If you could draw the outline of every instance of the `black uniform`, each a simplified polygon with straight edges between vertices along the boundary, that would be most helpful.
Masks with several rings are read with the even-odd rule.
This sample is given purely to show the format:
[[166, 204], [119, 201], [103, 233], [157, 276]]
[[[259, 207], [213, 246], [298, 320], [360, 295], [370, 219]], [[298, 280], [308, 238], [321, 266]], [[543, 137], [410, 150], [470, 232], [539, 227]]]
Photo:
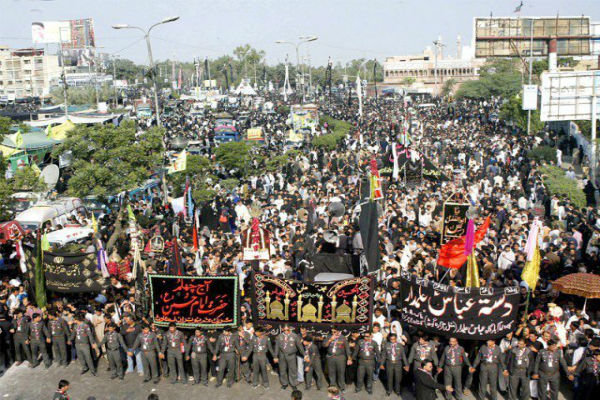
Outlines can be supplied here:
[[579, 400], [591, 400], [600, 385], [600, 362], [597, 361], [595, 356], [587, 356], [577, 365], [576, 374], [580, 378], [579, 385], [575, 398]]
[[31, 354], [29, 344], [29, 337], [30, 321], [27, 316], [23, 316], [20, 318], [12, 321], [12, 328], [14, 331], [13, 337], [15, 350], [15, 357], [17, 362], [27, 361], [31, 360]]
[[248, 332], [243, 331], [242, 333], [238, 332], [234, 335], [235, 339], [238, 343], [238, 351], [236, 354], [236, 379], [239, 380], [242, 378], [248, 383], [250, 383], [251, 377], [250, 362], [247, 357], [245, 362], [241, 359], [244, 358], [243, 354], [247, 352], [250, 340], [252, 339], [252, 335]]
[[479, 389], [478, 394], [480, 399], [485, 398], [485, 394], [487, 390], [486, 385], [490, 384], [490, 392], [491, 400], [497, 400], [498, 382], [498, 374], [499, 369], [504, 370], [503, 355], [498, 345], [490, 348], [486, 345], [482, 345], [473, 364], [473, 368], [477, 368], [481, 364], [479, 379]]
[[526, 400], [530, 398], [530, 378], [534, 364], [534, 354], [529, 347], [520, 348], [516, 347], [508, 351], [506, 362], [506, 369], [509, 373], [509, 396], [510, 400]]
[[102, 346], [106, 346], [106, 350], [109, 366], [112, 372], [111, 378], [119, 377], [122, 380], [124, 375], [123, 364], [121, 354], [121, 350], [126, 351], [126, 346], [123, 338], [121, 334], [115, 331], [111, 332], [107, 331], [100, 344]]
[[160, 351], [158, 340], [156, 334], [152, 332], [145, 333], [141, 331], [138, 335], [133, 344], [132, 350], [140, 348], [142, 356], [142, 360], [144, 375], [144, 381], [146, 382], [153, 378], [157, 381], [159, 373], [158, 372], [157, 355]]
[[90, 369], [95, 376], [96, 372], [91, 352], [91, 348], [97, 343], [88, 324], [84, 322], [79, 322], [71, 333], [71, 339], [74, 343], [79, 361], [82, 368], [82, 372], [85, 372]]
[[168, 331], [164, 333], [164, 340], [162, 344], [161, 352], [166, 356], [171, 379], [171, 383], [176, 383], [178, 374], [181, 376], [183, 383], [186, 383], [186, 376], [183, 361], [183, 354], [185, 351], [186, 344], [184, 334], [178, 330], [173, 331], [175, 332]]
[[372, 392], [373, 378], [375, 366], [375, 360], [380, 358], [380, 352], [379, 345], [371, 339], [368, 341], [364, 339], [360, 339], [357, 344], [352, 355], [352, 360], [358, 360], [358, 366], [356, 387], [356, 391], [359, 392], [362, 388], [366, 376], [366, 390], [370, 395]]
[[67, 323], [62, 317], [48, 321], [48, 328], [50, 332], [52, 343], [53, 359], [61, 365], [67, 366], [68, 356], [67, 345], [69, 341], [70, 331]]
[[47, 369], [51, 363], [47, 349], [46, 340], [50, 338], [50, 335], [43, 321], [37, 321], [39, 322], [32, 321], [30, 324], [30, 342], [32, 358], [32, 367], [37, 367], [39, 363], [38, 359], [41, 352], [44, 363]]
[[207, 359], [208, 355], [207, 351], [208, 349], [208, 340], [203, 334], [199, 336], [194, 335], [188, 339], [186, 354], [190, 357], [192, 369], [195, 384], [201, 383], [207, 387], [208, 381], [208, 363]]
[[384, 367], [386, 371], [387, 383], [386, 393], [390, 394], [392, 390], [399, 396], [401, 392], [402, 370], [403, 366], [408, 366], [409, 364], [405, 352], [404, 347], [400, 342], [392, 343], [387, 341], [382, 344], [381, 355], [381, 363]]
[[[560, 375], [559, 366], [563, 368], [565, 374], [569, 375], [569, 374], [565, 360], [563, 356], [562, 350], [558, 349], [554, 351], [547, 349], [543, 349], [539, 351], [535, 361], [534, 370], [534, 375], [539, 375], [538, 386], [538, 393], [540, 394], [547, 393], [547, 385], [550, 384], [550, 390], [547, 397], [553, 400], [557, 400], [559, 391], [560, 381]], [[539, 397], [544, 398], [544, 396]]]
[[[453, 346], [448, 345], [444, 350], [440, 362], [440, 368], [443, 368], [444, 385], [453, 387], [456, 398], [461, 400], [463, 397], [462, 378], [462, 370], [464, 366], [471, 367], [471, 364], [463, 347], [459, 345]], [[446, 397], [448, 400], [451, 396], [449, 392], [445, 392]]]
[[275, 343], [275, 358], [277, 358], [279, 362], [279, 378], [282, 386], [287, 387], [289, 383], [294, 387], [298, 385], [297, 378], [297, 363], [296, 356], [299, 352], [300, 356], [304, 356], [304, 349], [299, 337], [293, 333], [282, 333], [277, 336]]
[[218, 364], [217, 387], [221, 386], [222, 384], [225, 373], [227, 370], [227, 386], [230, 387], [234, 384], [234, 378], [236, 354], [238, 350], [238, 343], [233, 335], [220, 334], [213, 348], [213, 353], [218, 359]]
[[259, 376], [262, 377], [262, 383], [265, 388], [269, 387], [269, 384], [267, 370], [267, 351], [274, 357], [274, 351], [270, 340], [268, 336], [265, 335], [260, 338], [254, 335], [250, 340], [245, 350], [242, 354], [242, 356], [248, 359], [252, 354], [252, 382], [253, 386], [258, 386]]
[[435, 347], [430, 341], [422, 345], [418, 342], [413, 344], [410, 351], [408, 358], [408, 362], [413, 365], [413, 372], [420, 368], [427, 361], [432, 361], [435, 368], [439, 363]]
[[326, 354], [328, 373], [331, 386], [336, 386], [345, 391], [345, 370], [348, 358], [352, 357], [346, 337], [341, 334], [334, 339], [331, 335], [322, 343], [327, 349], [327, 356]]
[[304, 358], [304, 364], [306, 372], [305, 379], [305, 387], [308, 391], [312, 385], [312, 380], [314, 374], [315, 377], [315, 383], [318, 391], [325, 383], [325, 379], [324, 374], [322, 368], [322, 364], [319, 349], [316, 344], [312, 343], [305, 347]]

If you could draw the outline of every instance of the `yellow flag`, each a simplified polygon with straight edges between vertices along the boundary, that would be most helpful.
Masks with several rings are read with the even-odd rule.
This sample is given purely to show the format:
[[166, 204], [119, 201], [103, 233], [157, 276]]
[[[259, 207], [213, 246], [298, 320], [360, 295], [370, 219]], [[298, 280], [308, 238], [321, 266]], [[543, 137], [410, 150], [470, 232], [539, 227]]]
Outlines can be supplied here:
[[466, 283], [465, 287], [480, 287], [479, 276], [479, 272], [474, 253], [472, 252], [467, 259], [467, 274]]
[[527, 261], [521, 275], [522, 280], [526, 282], [532, 292], [534, 292], [539, 278], [541, 259], [539, 248], [539, 246], [536, 242], [536, 244], [533, 255], [531, 261]]
[[180, 153], [176, 160], [174, 161], [172, 165], [168, 167], [168, 174], [170, 174], [178, 172], [185, 171], [187, 166], [187, 154], [185, 150], [181, 153]]
[[23, 139], [22, 134], [20, 128], [14, 136], [14, 141], [17, 149], [22, 148], [23, 146]]
[[94, 233], [97, 233], [98, 231], [98, 225], [93, 212], [91, 214], [91, 218], [92, 226]]

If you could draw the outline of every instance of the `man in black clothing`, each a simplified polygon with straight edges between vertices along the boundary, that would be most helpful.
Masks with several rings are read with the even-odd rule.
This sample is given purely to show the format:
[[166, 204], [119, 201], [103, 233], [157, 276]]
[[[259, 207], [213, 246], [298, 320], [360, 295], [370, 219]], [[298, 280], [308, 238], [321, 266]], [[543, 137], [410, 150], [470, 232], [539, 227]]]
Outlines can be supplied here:
[[432, 361], [426, 361], [422, 363], [422, 368], [418, 368], [414, 373], [415, 377], [416, 393], [416, 400], [435, 400], [437, 396], [436, 395], [435, 390], [445, 390], [449, 392], [454, 391], [450, 386], [446, 387], [435, 380], [432, 375], [433, 365]]

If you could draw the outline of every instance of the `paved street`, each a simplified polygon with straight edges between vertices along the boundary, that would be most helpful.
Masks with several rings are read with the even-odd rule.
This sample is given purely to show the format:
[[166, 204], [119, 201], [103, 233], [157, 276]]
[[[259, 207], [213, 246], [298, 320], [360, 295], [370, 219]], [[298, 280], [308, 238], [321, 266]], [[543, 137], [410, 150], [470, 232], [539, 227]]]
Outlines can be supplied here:
[[[24, 365], [10, 368], [0, 379], [0, 399], [27, 400], [33, 399], [40, 400], [51, 399], [59, 380], [64, 378], [71, 382], [71, 389], [69, 393], [72, 400], [85, 400], [92, 398], [99, 400], [145, 400], [150, 393], [157, 393], [161, 399], [188, 399], [201, 397], [213, 400], [218, 400], [236, 398], [243, 398], [274, 400], [284, 400], [290, 397], [291, 390], [282, 391], [275, 375], [269, 374], [271, 387], [268, 391], [261, 387], [254, 389], [244, 383], [239, 383], [230, 388], [223, 387], [215, 389], [215, 381], [210, 382], [208, 388], [189, 384], [183, 385], [179, 383], [174, 385], [165, 380], [156, 385], [151, 383], [143, 384], [142, 378], [135, 374], [126, 375], [125, 381], [109, 380], [109, 374], [105, 369], [106, 364], [102, 362], [99, 369], [98, 378], [87, 374], [82, 377], [79, 373], [79, 365], [73, 364], [67, 367], [53, 367], [47, 370], [42, 367], [31, 369]], [[358, 394], [354, 393], [354, 388], [350, 387], [344, 396], [348, 400], [387, 398], [380, 382], [374, 385], [374, 396], [368, 396], [364, 391]], [[327, 399], [325, 388], [319, 392], [314, 389], [307, 392], [303, 390], [305, 399]], [[414, 396], [405, 388], [402, 399], [407, 400], [414, 400]], [[560, 399], [572, 399], [571, 394], [563, 395]], [[470, 394], [466, 399], [473, 400], [474, 396]], [[397, 399], [393, 394], [389, 399]], [[438, 399], [444, 398], [439, 394]]]

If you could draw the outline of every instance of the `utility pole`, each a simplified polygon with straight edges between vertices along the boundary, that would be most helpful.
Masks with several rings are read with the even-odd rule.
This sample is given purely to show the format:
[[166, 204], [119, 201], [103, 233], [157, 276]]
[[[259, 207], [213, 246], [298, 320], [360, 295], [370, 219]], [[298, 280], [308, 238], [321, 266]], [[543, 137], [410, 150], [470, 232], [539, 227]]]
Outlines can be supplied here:
[[118, 97], [116, 83], [116, 65], [117, 55], [113, 55], [113, 82], [114, 94], [115, 108], [119, 107], [118, 106]]
[[62, 68], [61, 78], [63, 86], [64, 105], [65, 109], [65, 116], [68, 121], [69, 116], [68, 111], [68, 102], [67, 83], [66, 78], [65, 67], [63, 47], [62, 32], [62, 28], [59, 28], [60, 51], [61, 66]]
[[[531, 85], [532, 77], [532, 73], [533, 51], [533, 30], [534, 32], [533, 26], [534, 22], [532, 18], [531, 20], [530, 27], [530, 37], [529, 60], [529, 70], [528, 85]], [[531, 110], [528, 110], [527, 117], [527, 133], [528, 137], [530, 135], [531, 125]]]

